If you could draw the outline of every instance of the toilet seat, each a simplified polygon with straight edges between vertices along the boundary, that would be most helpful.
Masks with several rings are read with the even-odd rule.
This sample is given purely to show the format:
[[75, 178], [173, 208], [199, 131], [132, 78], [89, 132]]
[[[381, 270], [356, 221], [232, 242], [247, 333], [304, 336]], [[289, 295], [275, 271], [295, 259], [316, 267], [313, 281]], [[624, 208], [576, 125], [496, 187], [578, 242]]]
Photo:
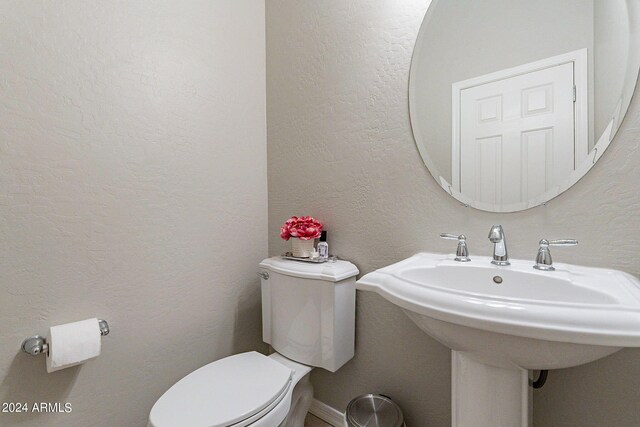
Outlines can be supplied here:
[[257, 352], [249, 352], [235, 355], [210, 363], [186, 376], [164, 393], [152, 408], [149, 419], [149, 426], [156, 427], [191, 426], [196, 427], [242, 427], [258, 422], [261, 418], [269, 416], [274, 410], [286, 406], [283, 418], [288, 410], [291, 395], [293, 370], [274, 360]]

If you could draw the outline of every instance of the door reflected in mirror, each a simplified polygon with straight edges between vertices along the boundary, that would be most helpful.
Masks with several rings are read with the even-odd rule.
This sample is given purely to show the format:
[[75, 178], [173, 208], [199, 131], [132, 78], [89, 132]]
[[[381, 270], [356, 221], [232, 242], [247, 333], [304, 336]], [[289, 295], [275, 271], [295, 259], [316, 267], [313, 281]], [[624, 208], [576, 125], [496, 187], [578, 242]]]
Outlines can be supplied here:
[[612, 140], [629, 105], [636, 83], [640, 61], [639, 23], [640, 19], [640, 0], [459, 0], [455, 1], [433, 0], [427, 12], [415, 45], [410, 78], [410, 108], [412, 128], [419, 151], [432, 175], [447, 192], [467, 205], [487, 211], [508, 212], [526, 209], [548, 201], [574, 184], [591, 168]]

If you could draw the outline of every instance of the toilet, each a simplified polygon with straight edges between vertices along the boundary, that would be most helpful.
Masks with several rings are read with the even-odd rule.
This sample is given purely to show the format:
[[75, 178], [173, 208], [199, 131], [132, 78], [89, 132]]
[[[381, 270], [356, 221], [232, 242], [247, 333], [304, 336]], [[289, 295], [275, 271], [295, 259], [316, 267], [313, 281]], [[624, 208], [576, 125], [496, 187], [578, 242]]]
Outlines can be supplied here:
[[200, 368], [181, 379], [159, 398], [150, 412], [148, 427], [302, 427], [313, 397], [313, 389], [309, 379], [311, 369], [318, 367], [335, 372], [355, 355], [355, 277], [359, 270], [350, 262], [339, 260], [334, 262], [312, 263], [274, 257], [261, 261], [258, 273], [261, 277], [263, 338], [276, 352], [268, 356], [255, 352], [237, 354], [213, 362]]

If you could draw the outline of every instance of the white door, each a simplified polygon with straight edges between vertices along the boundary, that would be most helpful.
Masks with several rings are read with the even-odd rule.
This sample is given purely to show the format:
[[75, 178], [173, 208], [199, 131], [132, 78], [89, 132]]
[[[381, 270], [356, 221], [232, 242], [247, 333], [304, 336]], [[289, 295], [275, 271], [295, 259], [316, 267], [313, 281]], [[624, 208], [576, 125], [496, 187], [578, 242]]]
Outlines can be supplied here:
[[[460, 193], [482, 204], [503, 205], [526, 202], [536, 198], [557, 185], [573, 171], [575, 166], [574, 109], [574, 75], [573, 62], [548, 68], [464, 89], [460, 93]], [[455, 153], [453, 159], [457, 161]]]

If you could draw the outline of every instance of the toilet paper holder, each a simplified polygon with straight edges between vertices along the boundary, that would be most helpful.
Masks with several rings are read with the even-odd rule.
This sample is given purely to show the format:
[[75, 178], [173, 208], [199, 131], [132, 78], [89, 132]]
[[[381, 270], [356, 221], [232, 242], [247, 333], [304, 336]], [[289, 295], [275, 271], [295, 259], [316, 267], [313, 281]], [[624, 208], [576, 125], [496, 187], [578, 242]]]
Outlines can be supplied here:
[[[36, 356], [42, 353], [48, 353], [48, 345], [45, 338], [39, 335], [35, 335], [24, 340], [21, 346], [21, 348], [24, 352], [33, 356]], [[100, 331], [101, 336], [105, 336], [109, 334], [110, 330], [107, 321], [98, 318], [98, 323]]]

